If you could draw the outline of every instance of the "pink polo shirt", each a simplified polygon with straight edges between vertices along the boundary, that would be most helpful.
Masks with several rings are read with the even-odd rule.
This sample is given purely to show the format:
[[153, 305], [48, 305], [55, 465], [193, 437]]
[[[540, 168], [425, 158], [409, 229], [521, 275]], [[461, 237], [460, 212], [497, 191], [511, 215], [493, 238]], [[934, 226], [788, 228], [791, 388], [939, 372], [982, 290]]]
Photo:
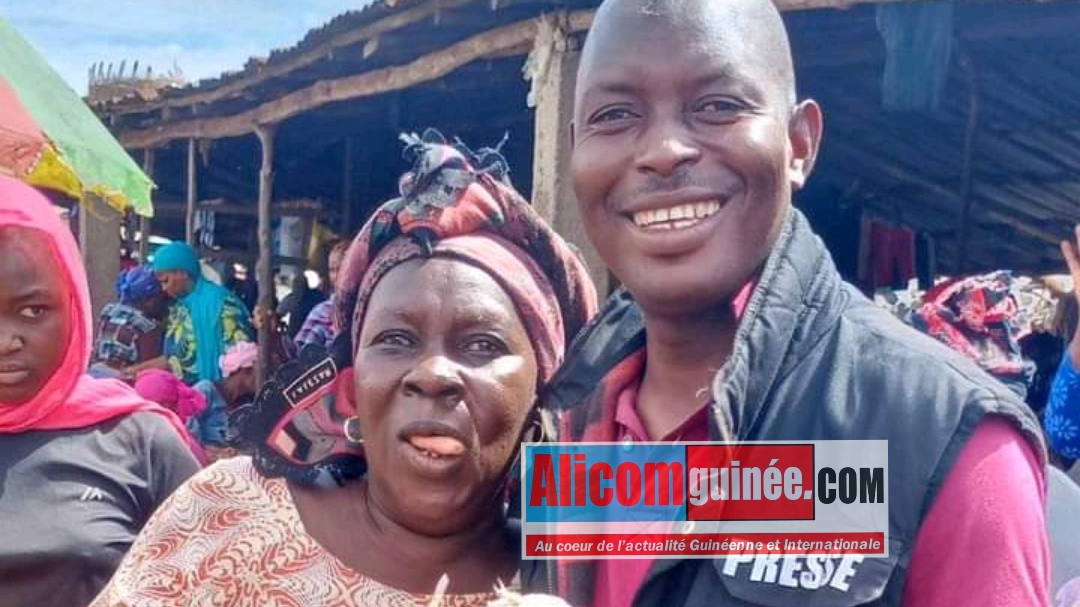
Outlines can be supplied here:
[[[1049, 607], [1050, 552], [1045, 523], [1046, 493], [1045, 473], [1024, 437], [1007, 421], [991, 418], [980, 425], [959, 456], [924, 521], [916, 541], [902, 601], [904, 607]], [[651, 568], [652, 559], [598, 561], [593, 607], [629, 607]], [[642, 442], [650, 440], [636, 409], [639, 381], [631, 383], [618, 394], [615, 414], [616, 436]], [[707, 408], [702, 408], [661, 441], [708, 441]], [[741, 316], [754, 284], [748, 285], [736, 300], [736, 313]]]

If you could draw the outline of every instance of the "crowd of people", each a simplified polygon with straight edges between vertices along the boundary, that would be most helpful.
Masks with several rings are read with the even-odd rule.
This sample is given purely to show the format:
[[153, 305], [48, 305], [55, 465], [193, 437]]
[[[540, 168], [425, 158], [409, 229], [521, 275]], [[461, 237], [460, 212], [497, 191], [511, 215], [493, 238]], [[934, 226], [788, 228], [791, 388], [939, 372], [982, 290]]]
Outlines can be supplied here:
[[[332, 247], [327, 258], [332, 293], [322, 301], [298, 291], [269, 376], [257, 387], [255, 325], [277, 319], [204, 276], [197, 251], [182, 242], [162, 247], [149, 265], [127, 269], [116, 282], [117, 298], [94, 323], [78, 245], [47, 199], [28, 185], [0, 175], [0, 538], [0, 602], [13, 607], [563, 605], [579, 607], [724, 606], [1074, 607], [1080, 604], [1080, 552], [1075, 549], [1080, 490], [1064, 471], [1080, 460], [1080, 326], [1057, 364], [1044, 411], [1025, 403], [1024, 375], [989, 364], [939, 323], [905, 323], [845, 281], [793, 198], [811, 176], [825, 129], [822, 107], [797, 95], [793, 61], [782, 19], [770, 0], [608, 0], [599, 7], [584, 46], [576, 86], [570, 173], [588, 237], [622, 287], [601, 302], [577, 251], [546, 224], [508, 180], [509, 168], [497, 149], [472, 150], [433, 131], [403, 138], [410, 163], [394, 198], [382, 204], [355, 237]], [[846, 563], [844, 584], [764, 584], [762, 570], [714, 559], [522, 560], [518, 455], [521, 442], [829, 441], [888, 440], [888, 556]], [[1061, 250], [1080, 302], [1080, 227]], [[808, 580], [797, 561], [779, 557], [768, 566]]]

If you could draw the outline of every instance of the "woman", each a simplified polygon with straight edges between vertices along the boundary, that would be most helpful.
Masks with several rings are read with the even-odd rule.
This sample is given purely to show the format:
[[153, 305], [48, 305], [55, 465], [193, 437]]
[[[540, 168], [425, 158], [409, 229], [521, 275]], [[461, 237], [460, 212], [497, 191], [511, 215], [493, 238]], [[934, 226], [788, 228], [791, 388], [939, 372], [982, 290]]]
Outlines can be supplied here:
[[[335, 301], [332, 291], [330, 297], [317, 305], [309, 312], [294, 340], [295, 348], [298, 352], [308, 345], [326, 346], [336, 337], [337, 333], [332, 320], [332, 313]], [[333, 245], [328, 255], [327, 260], [328, 277], [331, 291], [336, 283], [339, 270], [349, 244], [346, 239]]]
[[219, 432], [217, 426], [220, 426], [220, 434], [224, 436], [228, 421], [224, 410], [217, 412], [209, 411], [207, 401], [203, 393], [185, 384], [171, 372], [158, 369], [150, 369], [139, 374], [134, 381], [134, 389], [143, 398], [157, 403], [175, 413], [193, 438], [192, 451], [201, 464], [205, 464], [209, 461], [205, 449], [208, 437], [215, 437]]
[[7, 607], [69, 607], [87, 604], [105, 584], [149, 516], [170, 493], [199, 468], [183, 438], [184, 430], [176, 416], [141, 398], [119, 380], [95, 380], [85, 374], [91, 355], [92, 317], [87, 279], [74, 238], [46, 197], [19, 181], [0, 175], [0, 539], [0, 602]]
[[105, 306], [101, 313], [90, 374], [100, 377], [117, 377], [131, 381], [151, 361], [160, 357], [162, 353], [165, 317], [168, 311], [168, 300], [152, 270], [145, 266], [138, 266], [121, 272], [116, 285], [118, 300]]
[[226, 349], [237, 342], [254, 340], [254, 332], [248, 310], [235, 294], [203, 277], [197, 252], [186, 243], [174, 242], [163, 247], [155, 253], [152, 266], [163, 289], [174, 301], [166, 325], [165, 356], [172, 371], [189, 385], [205, 380], [215, 381], [220, 378], [219, 359]]
[[[1043, 423], [1050, 449], [1060, 467], [1067, 471], [1080, 459], [1080, 322], [1073, 329], [1073, 334], [1063, 356], [1052, 384]], [[1075, 301], [1080, 302], [1080, 224], [1075, 229], [1075, 242], [1065, 241], [1061, 242], [1061, 248], [1073, 281]]]
[[501, 163], [481, 170], [468, 153], [442, 144], [432, 133], [427, 143], [414, 140], [408, 149], [417, 155], [415, 185], [377, 211], [350, 248], [338, 282], [336, 320], [342, 330], [330, 353], [319, 357], [315, 346], [304, 349], [298, 363], [286, 365], [265, 386], [252, 410], [241, 418], [241, 433], [252, 439], [255, 455], [220, 462], [188, 483], [158, 513], [94, 607], [152, 604], [160, 606], [353, 605], [426, 605], [441, 579], [449, 580], [440, 605], [484, 605], [495, 598], [492, 588], [517, 576], [519, 534], [505, 520], [505, 500], [520, 439], [535, 437], [537, 396], [561, 360], [567, 343], [596, 309], [595, 293], [581, 262], [500, 177]]
[[215, 382], [206, 380], [198, 382], [193, 388], [203, 394], [210, 410], [216, 418], [220, 416], [222, 424], [215, 424], [215, 431], [213, 435], [204, 437], [207, 454], [211, 461], [235, 455], [236, 432], [228, 420], [228, 414], [251, 402], [256, 394], [256, 366], [258, 358], [258, 346], [251, 342], [239, 342], [227, 350], [220, 363], [223, 378]]

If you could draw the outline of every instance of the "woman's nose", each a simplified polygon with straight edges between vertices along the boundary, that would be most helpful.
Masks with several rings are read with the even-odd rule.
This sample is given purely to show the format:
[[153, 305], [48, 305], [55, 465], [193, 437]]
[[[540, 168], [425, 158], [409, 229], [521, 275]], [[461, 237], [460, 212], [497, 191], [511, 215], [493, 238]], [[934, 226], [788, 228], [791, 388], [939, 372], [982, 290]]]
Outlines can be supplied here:
[[409, 394], [437, 399], [456, 400], [460, 399], [464, 393], [464, 385], [457, 366], [454, 362], [444, 355], [439, 354], [425, 357], [417, 363], [403, 379], [403, 389]]
[[0, 355], [9, 355], [19, 351], [24, 347], [25, 343], [24, 339], [13, 330], [0, 325]]

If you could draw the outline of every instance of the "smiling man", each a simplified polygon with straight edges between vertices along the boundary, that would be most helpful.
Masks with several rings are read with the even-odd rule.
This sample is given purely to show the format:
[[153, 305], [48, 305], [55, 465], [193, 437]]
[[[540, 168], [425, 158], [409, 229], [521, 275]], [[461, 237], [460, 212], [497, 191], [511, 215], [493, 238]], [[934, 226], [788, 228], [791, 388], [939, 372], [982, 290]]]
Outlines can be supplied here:
[[1045, 452], [1034, 416], [1007, 388], [940, 344], [908, 328], [842, 281], [826, 250], [791, 200], [812, 172], [823, 132], [822, 111], [814, 101], [797, 99], [790, 47], [781, 17], [768, 0], [609, 0], [600, 7], [582, 53], [574, 110], [572, 174], [585, 226], [595, 247], [625, 288], [609, 300], [600, 318], [576, 344], [548, 396], [552, 406], [572, 409], [562, 422], [562, 440], [607, 441], [784, 440], [888, 439], [889, 558], [740, 557], [723, 560], [616, 560], [562, 563], [558, 573], [559, 588], [574, 604], [610, 607], [665, 605], [753, 606], [813, 605], [818, 606], [891, 605], [934, 607], [1047, 606], [1048, 550], [1045, 529]]

